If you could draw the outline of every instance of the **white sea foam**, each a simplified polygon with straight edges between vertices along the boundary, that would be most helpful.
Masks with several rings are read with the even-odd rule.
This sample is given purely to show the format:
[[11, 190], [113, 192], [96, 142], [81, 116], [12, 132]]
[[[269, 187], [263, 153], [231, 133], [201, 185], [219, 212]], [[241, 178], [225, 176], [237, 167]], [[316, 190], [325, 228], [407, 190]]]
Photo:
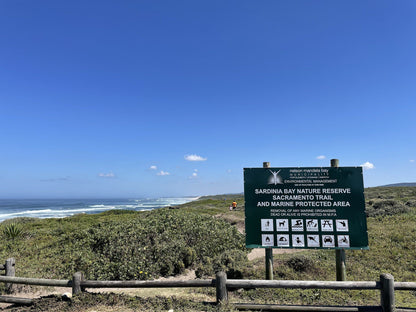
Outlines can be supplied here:
[[30, 210], [18, 212], [13, 213], [1, 214], [0, 215], [0, 219], [6, 219], [6, 218], [22, 216], [36, 214], [40, 214], [49, 213], [53, 211], [50, 209], [45, 209], [43, 210]]
[[0, 200], [0, 222], [9, 219], [19, 217], [50, 218], [61, 218], [82, 213], [97, 213], [109, 210], [121, 210], [123, 209], [139, 211], [144, 211], [181, 204], [198, 199], [198, 197], [182, 197], [178, 198], [170, 197], [165, 198], [117, 200]]

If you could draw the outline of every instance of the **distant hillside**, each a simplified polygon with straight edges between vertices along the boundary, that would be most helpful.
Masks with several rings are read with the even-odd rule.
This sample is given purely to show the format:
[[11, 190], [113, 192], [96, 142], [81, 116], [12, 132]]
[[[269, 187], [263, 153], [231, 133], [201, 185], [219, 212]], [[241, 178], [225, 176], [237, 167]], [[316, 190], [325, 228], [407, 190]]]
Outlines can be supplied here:
[[416, 182], [411, 182], [407, 183], [399, 183], [384, 185], [380, 187], [409, 187], [416, 186]]

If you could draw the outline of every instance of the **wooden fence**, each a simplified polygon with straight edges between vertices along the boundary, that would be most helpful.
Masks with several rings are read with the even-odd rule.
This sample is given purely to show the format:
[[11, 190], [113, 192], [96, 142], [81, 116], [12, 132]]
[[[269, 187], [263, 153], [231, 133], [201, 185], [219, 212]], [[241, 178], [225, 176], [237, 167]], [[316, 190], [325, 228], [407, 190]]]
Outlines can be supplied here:
[[[365, 311], [400, 312], [415, 312], [416, 308], [395, 308], [395, 291], [399, 290], [416, 291], [416, 282], [394, 282], [393, 276], [389, 274], [382, 274], [379, 281], [305, 281], [283, 280], [245, 280], [227, 279], [226, 274], [222, 272], [217, 273], [215, 279], [201, 279], [177, 281], [140, 281], [136, 280], [126, 281], [106, 281], [86, 280], [81, 272], [76, 272], [71, 280], [42, 279], [17, 277], [11, 276], [0, 276], [0, 282], [18, 284], [59, 287], [72, 287], [72, 291], [73, 295], [79, 294], [87, 288], [170, 288], [193, 287], [216, 287], [216, 304], [220, 305], [228, 303], [228, 290], [242, 288], [280, 288], [303, 289], [331, 289], [342, 290], [346, 289], [353, 290], [380, 290], [380, 306], [357, 306], [353, 307], [339, 306], [308, 306], [257, 304], [231, 303], [236, 309], [245, 310], [304, 311], [317, 311], [350, 312], [354, 311], [361, 312]], [[0, 296], [0, 302], [4, 302], [30, 305], [33, 299], [6, 296]]]
[[[14, 258], [10, 258], [8, 259], [7, 259], [4, 265], [0, 265], [0, 271], [5, 271], [4, 275], [14, 277], [15, 275], [15, 260]], [[6, 292], [8, 293], [12, 293], [13, 291], [13, 285], [8, 283], [6, 285]]]

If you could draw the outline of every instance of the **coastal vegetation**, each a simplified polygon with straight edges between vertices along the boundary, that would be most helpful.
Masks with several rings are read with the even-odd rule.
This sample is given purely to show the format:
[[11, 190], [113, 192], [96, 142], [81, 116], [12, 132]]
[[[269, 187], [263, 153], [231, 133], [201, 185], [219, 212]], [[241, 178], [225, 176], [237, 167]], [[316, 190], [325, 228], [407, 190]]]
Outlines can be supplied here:
[[[218, 270], [225, 270], [229, 278], [264, 279], [264, 257], [249, 261], [247, 255], [250, 251], [245, 248], [244, 235], [244, 201], [242, 194], [203, 197], [196, 201], [179, 206], [145, 212], [123, 211], [111, 211], [94, 215], [81, 215], [60, 219], [40, 219], [22, 218], [4, 221], [0, 226], [0, 261], [13, 256], [16, 260], [16, 276], [28, 277], [70, 279], [75, 271], [83, 271], [87, 279], [139, 279], [143, 280], [180, 275], [192, 271], [199, 278], [212, 278]], [[416, 187], [380, 187], [365, 189], [366, 209], [370, 250], [347, 250], [347, 280], [379, 280], [380, 273], [391, 273], [397, 282], [416, 281]], [[105, 306], [112, 305], [112, 311], [163, 311], [171, 309], [175, 311], [215, 311], [216, 308], [203, 302], [215, 300], [215, 289], [189, 289], [173, 296], [158, 292], [146, 297], [136, 294], [96, 294], [86, 293], [76, 297], [70, 305], [55, 296], [37, 300], [38, 311], [54, 311], [52, 307], [59, 307], [60, 311], [76, 311], [99, 305]], [[378, 305], [379, 291], [351, 291], [276, 289], [241, 289], [230, 292], [230, 302], [330, 305]], [[335, 255], [333, 250], [304, 250], [299, 252], [274, 255], [274, 279], [297, 280], [335, 280]], [[416, 292], [396, 291], [396, 305], [404, 307], [416, 307]], [[228, 208], [232, 200], [238, 201], [238, 208], [232, 211]], [[225, 311], [233, 311], [232, 306], [220, 308]], [[4, 291], [4, 286], [0, 284], [0, 291]], [[195, 300], [203, 295], [204, 300]]]
[[[61, 219], [16, 219], [10, 223], [4, 222], [2, 240], [6, 241], [0, 252], [2, 258], [15, 257], [18, 263], [26, 264], [17, 268], [20, 276], [33, 276], [45, 278], [71, 278], [74, 271], [83, 271], [87, 279], [107, 280], [150, 279], [180, 274], [187, 268], [199, 269], [203, 265], [203, 272], [207, 271], [206, 263], [222, 267], [221, 259], [226, 255], [230, 258], [245, 259], [247, 251], [244, 246], [244, 236], [234, 227], [222, 219], [181, 209], [170, 209], [166, 208], [145, 212], [123, 211], [110, 211], [97, 215], [82, 215]], [[9, 239], [11, 230], [18, 227], [24, 231], [20, 238]]]

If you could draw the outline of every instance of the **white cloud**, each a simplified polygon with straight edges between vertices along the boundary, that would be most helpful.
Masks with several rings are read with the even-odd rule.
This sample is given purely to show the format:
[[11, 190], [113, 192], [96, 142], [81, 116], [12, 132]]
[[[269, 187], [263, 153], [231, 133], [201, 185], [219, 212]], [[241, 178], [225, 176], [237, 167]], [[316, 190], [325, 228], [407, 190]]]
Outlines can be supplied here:
[[412, 163], [416, 161], [413, 159], [411, 159], [410, 162], [412, 162]]
[[321, 160], [326, 159], [326, 156], [322, 155], [318, 156], [317, 155], [316, 159]]
[[190, 155], [185, 155], [185, 157], [184, 158], [189, 161], [206, 161], [207, 159], [208, 158], [204, 158], [198, 155], [192, 154]]
[[162, 170], [156, 174], [159, 176], [166, 176], [171, 174], [168, 172], [166, 172]]
[[231, 173], [232, 171], [233, 170], [229, 169], [228, 168], [227, 173]]
[[361, 164], [361, 168], [362, 166], [364, 170], [374, 169], [375, 168], [374, 164], [371, 163], [367, 161], [368, 162], [366, 162], [363, 164]]
[[198, 177], [198, 170], [196, 169], [193, 170], [195, 171], [191, 174], [192, 175], [187, 178], [189, 179], [194, 179]]
[[69, 176], [65, 176], [67, 177], [54, 178], [39, 180], [42, 182], [54, 182], [69, 181], [70, 179], [70, 177]]
[[109, 173], [99, 173], [98, 176], [104, 178], [114, 178], [115, 176], [115, 174], [111, 172]]
[[153, 165], [151, 165], [149, 169], [152, 170], [157, 170], [157, 166]]

